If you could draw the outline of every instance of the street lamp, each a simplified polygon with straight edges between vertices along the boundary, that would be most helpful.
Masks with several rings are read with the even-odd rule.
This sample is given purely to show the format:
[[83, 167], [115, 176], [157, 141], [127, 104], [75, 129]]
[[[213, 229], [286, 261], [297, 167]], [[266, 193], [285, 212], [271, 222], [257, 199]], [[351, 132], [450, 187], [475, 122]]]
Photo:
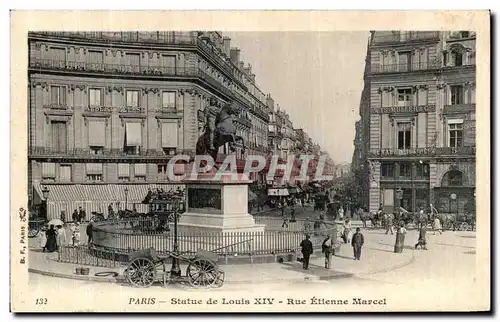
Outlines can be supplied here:
[[128, 204], [128, 194], [129, 190], [127, 186], [124, 190], [125, 194], [125, 210], [127, 210]]
[[47, 186], [44, 186], [42, 190], [42, 196], [44, 200], [43, 205], [43, 215], [46, 220], [48, 219], [47, 208], [49, 193], [50, 191]]
[[[184, 208], [183, 195], [182, 193], [172, 193], [167, 196], [167, 202], [166, 207], [167, 211], [171, 212], [173, 218], [174, 224], [174, 239], [173, 254], [179, 254], [178, 235], [178, 224], [179, 212], [184, 212]], [[172, 257], [172, 265], [170, 273], [174, 277], [181, 277], [181, 272], [179, 260], [177, 257]]]
[[397, 208], [397, 212], [398, 220], [400, 220], [400, 215], [401, 217], [400, 210], [401, 206], [400, 204], [401, 200], [403, 197], [403, 190], [399, 187], [396, 191], [396, 200], [397, 200], [396, 204]]

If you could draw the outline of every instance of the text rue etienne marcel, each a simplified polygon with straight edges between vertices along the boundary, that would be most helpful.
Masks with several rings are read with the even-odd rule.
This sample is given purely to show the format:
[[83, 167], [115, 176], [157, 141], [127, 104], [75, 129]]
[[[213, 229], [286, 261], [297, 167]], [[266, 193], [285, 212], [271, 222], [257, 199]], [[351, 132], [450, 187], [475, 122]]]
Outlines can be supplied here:
[[387, 305], [386, 298], [376, 299], [353, 298], [351, 299], [329, 299], [318, 297], [313, 297], [306, 299], [287, 298], [284, 300], [273, 298], [256, 298], [248, 299], [244, 298], [238, 299], [223, 298], [218, 299], [210, 298], [202, 300], [201, 299], [179, 298], [172, 298], [168, 301], [163, 300], [159, 300], [155, 298], [129, 298], [129, 305], [150, 305], [159, 304], [182, 305], [265, 305], [288, 305], [292, 306], [311, 305]]

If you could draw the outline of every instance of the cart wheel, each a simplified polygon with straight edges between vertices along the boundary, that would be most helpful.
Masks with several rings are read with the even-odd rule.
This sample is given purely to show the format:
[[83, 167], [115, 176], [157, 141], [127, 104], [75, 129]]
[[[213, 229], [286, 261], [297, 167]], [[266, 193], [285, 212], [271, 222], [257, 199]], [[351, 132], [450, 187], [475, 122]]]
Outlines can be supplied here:
[[137, 287], [149, 287], [154, 283], [156, 275], [156, 267], [154, 263], [148, 258], [141, 257], [133, 260], [128, 264], [126, 271], [126, 276], [128, 281], [133, 285]]
[[33, 238], [38, 236], [40, 229], [35, 228], [31, 228], [30, 230], [29, 228], [28, 234], [28, 238]]
[[210, 287], [216, 283], [218, 279], [218, 271], [213, 263], [209, 261], [205, 260], [195, 260], [189, 264], [187, 270], [187, 276], [191, 285], [195, 287]]
[[460, 224], [459, 230], [462, 231], [467, 231], [468, 229], [468, 224], [464, 222]]

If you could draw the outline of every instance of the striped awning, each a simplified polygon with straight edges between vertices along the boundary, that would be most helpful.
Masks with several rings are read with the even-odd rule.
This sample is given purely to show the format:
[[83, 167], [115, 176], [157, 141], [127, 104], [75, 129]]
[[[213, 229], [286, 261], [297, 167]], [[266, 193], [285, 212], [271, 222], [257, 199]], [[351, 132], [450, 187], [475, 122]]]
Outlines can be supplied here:
[[34, 183], [35, 190], [42, 200], [43, 197], [42, 190], [45, 185], [49, 190], [48, 202], [114, 202], [118, 201], [123, 202], [125, 199], [125, 187], [128, 191], [127, 200], [132, 203], [139, 203], [143, 201], [149, 189], [153, 190], [158, 188], [167, 191], [179, 188], [183, 189], [185, 185], [177, 184], [44, 184], [43, 186], [39, 183]]
[[43, 200], [43, 196], [42, 191], [43, 187], [47, 187], [49, 191], [48, 197], [48, 201], [66, 201], [85, 200], [84, 188], [83, 190], [80, 185], [58, 185], [48, 184], [42, 186], [39, 182], [34, 185], [35, 190], [41, 199]]

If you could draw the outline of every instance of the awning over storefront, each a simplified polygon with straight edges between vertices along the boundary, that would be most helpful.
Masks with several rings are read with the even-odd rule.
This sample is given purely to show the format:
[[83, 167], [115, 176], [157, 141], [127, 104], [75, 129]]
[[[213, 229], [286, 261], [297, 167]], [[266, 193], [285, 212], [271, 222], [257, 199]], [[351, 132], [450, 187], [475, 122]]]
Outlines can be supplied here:
[[[41, 201], [43, 198], [42, 189], [46, 186], [49, 190], [47, 201], [48, 213], [48, 219], [59, 218], [61, 211], [65, 211], [68, 217], [74, 210], [81, 206], [86, 212], [89, 217], [93, 211], [107, 213], [108, 206], [112, 204], [115, 211], [119, 209], [125, 209], [125, 201], [127, 201], [128, 208], [131, 209], [135, 206], [139, 212], [147, 212], [147, 205], [141, 204], [147, 194], [148, 189], [162, 189], [167, 191], [171, 190], [184, 189], [184, 185], [178, 184], [45, 184], [35, 183], [34, 188]], [[129, 189], [125, 198], [125, 189]]]

